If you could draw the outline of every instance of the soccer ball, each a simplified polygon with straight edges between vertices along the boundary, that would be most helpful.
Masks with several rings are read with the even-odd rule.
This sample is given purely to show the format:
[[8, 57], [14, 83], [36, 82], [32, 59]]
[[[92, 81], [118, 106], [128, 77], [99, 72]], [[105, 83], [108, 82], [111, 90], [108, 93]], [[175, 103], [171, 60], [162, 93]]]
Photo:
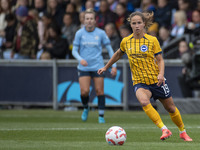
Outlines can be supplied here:
[[122, 128], [118, 126], [113, 126], [109, 128], [106, 133], [105, 137], [108, 144], [113, 145], [123, 145], [126, 140], [127, 136], [125, 130]]

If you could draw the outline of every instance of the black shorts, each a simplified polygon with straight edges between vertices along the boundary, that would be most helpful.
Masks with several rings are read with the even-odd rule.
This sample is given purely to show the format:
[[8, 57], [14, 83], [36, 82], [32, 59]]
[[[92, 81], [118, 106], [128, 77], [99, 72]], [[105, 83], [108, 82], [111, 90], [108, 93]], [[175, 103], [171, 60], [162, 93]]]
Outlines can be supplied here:
[[90, 76], [91, 78], [96, 77], [105, 77], [105, 73], [104, 73], [100, 75], [96, 72], [98, 71], [84, 71], [78, 70], [78, 77], [86, 76]]
[[163, 87], [163, 83], [161, 86], [157, 86], [157, 83], [155, 84], [148, 85], [141, 83], [134, 85], [134, 88], [135, 94], [136, 92], [139, 88], [143, 88], [149, 90], [152, 94], [152, 98], [155, 100], [160, 99], [158, 98], [165, 99], [171, 97], [171, 93], [167, 83], [165, 80], [165, 84]]

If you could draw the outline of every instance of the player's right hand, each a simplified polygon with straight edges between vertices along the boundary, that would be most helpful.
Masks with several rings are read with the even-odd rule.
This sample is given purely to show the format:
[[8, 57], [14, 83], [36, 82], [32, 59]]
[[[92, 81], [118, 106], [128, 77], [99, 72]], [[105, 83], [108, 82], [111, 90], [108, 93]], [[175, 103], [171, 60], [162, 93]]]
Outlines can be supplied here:
[[107, 70], [103, 67], [103, 68], [100, 69], [96, 72], [100, 75]]
[[81, 65], [86, 66], [88, 65], [87, 61], [83, 59], [80, 61], [80, 63]]
[[164, 86], [165, 84], [165, 79], [163, 75], [161, 74], [159, 74], [157, 78], [158, 78], [158, 81], [157, 86], [161, 86], [162, 82]]

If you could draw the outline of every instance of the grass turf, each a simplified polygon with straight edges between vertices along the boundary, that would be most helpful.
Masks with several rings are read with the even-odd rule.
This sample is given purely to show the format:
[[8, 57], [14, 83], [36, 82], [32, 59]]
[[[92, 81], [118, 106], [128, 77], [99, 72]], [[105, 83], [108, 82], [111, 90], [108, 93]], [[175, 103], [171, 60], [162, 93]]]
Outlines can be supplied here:
[[[0, 110], [0, 150], [55, 150], [106, 150], [178, 150], [200, 150], [200, 140], [199, 136], [200, 132], [200, 114], [194, 114], [182, 115], [188, 134], [193, 138], [193, 142], [185, 142], [181, 139], [179, 137], [178, 129], [172, 122], [169, 115], [161, 115], [163, 121], [173, 133], [173, 136], [165, 141], [160, 141], [161, 132], [142, 111], [130, 111], [126, 112], [122, 111], [106, 111], [105, 116], [106, 124], [98, 124], [98, 111], [90, 111], [88, 122], [82, 122], [80, 118], [81, 114], [81, 111], [74, 111], [70, 112], [47, 110]], [[127, 140], [123, 146], [111, 146], [106, 143], [105, 138], [105, 134], [108, 128], [115, 125], [120, 126], [124, 128], [127, 134]]]

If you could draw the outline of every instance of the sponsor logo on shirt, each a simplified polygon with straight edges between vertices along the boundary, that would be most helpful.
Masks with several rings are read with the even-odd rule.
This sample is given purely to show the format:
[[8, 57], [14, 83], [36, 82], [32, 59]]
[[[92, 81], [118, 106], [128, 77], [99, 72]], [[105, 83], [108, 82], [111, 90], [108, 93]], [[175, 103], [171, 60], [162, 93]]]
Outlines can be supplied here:
[[82, 42], [82, 44], [86, 46], [86, 45], [89, 46], [98, 46], [98, 42]]
[[144, 54], [140, 53], [142, 54], [131, 54], [129, 55], [133, 58], [147, 58], [147, 54]]

